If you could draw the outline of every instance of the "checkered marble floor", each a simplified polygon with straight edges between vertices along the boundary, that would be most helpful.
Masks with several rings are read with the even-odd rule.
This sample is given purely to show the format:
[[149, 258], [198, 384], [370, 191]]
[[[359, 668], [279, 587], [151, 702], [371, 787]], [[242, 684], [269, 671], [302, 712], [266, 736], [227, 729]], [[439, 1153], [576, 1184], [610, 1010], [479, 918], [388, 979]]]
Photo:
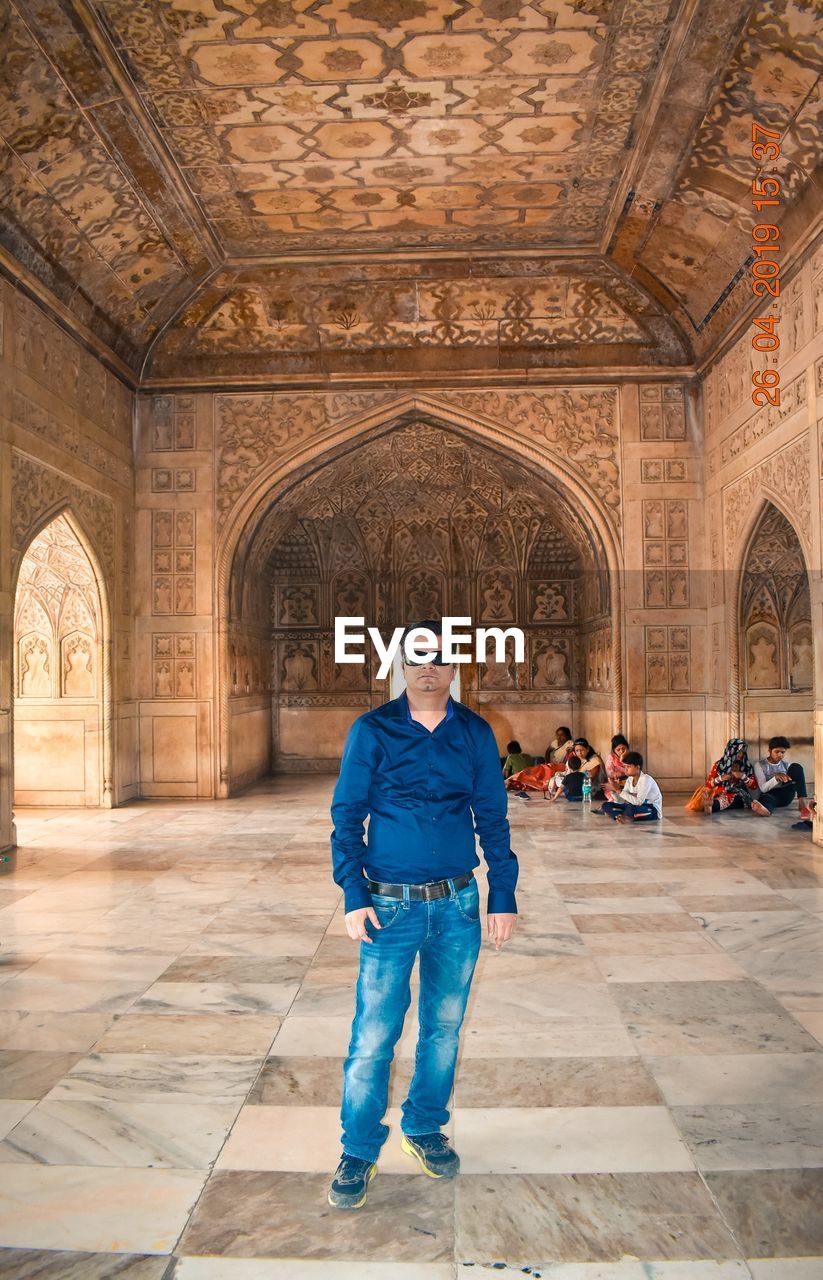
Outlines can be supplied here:
[[275, 780], [234, 801], [138, 803], [113, 812], [25, 811], [18, 816], [21, 847], [0, 884], [0, 1274], [26, 1280], [441, 1280], [490, 1274], [576, 1280], [822, 1280], [823, 1266], [823, 851], [789, 826], [796, 814], [690, 816], [672, 799], [660, 827], [621, 827], [567, 806], [512, 801], [513, 842], [521, 860], [520, 928], [500, 954], [484, 945], [467, 1016], [451, 1126], [464, 1171], [453, 1184], [423, 1178], [400, 1149], [396, 1110], [408, 1083], [417, 1027], [410, 1016], [396, 1059], [389, 1119], [392, 1130], [364, 1211], [342, 1216], [325, 1203], [327, 1180], [338, 1158], [341, 1068], [351, 1022], [357, 953], [345, 934], [340, 896], [329, 875], [329, 779]]

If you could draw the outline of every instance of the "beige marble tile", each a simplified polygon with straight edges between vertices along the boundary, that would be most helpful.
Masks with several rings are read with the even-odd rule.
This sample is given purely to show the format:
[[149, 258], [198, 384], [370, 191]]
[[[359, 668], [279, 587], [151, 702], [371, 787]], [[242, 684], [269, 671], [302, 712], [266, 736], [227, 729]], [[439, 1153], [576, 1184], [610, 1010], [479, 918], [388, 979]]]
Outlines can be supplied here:
[[716, 954], [702, 954], [641, 956], [633, 955], [598, 956], [596, 961], [597, 967], [608, 983], [719, 981], [747, 977], [746, 970], [727, 955]]
[[[665, 1260], [740, 1259], [740, 1252], [697, 1172], [658, 1172], [654, 1173], [491, 1175], [462, 1176], [456, 1180], [456, 1246], [458, 1259], [506, 1260], [510, 1266], [534, 1266], [536, 1258], [548, 1257], [553, 1263], [616, 1262], [627, 1257]], [[507, 1214], [490, 1212], [489, 1205], [498, 1203], [505, 1196]]]
[[671, 1108], [673, 1119], [681, 1131], [698, 1168], [702, 1170], [823, 1168], [823, 1102], [799, 1104], [790, 1097], [771, 1103], [741, 1104], [735, 1106], [703, 1105]]
[[164, 1280], [169, 1266], [169, 1257], [121, 1253], [95, 1253], [63, 1250], [19, 1249], [5, 1249], [0, 1247], [0, 1274], [12, 1280], [112, 1280], [116, 1275], [116, 1280]]
[[8, 1247], [169, 1254], [201, 1192], [206, 1174], [201, 1170], [123, 1169], [58, 1166], [17, 1166], [13, 1179], [3, 1179], [0, 1185], [0, 1244]]
[[178, 1247], [181, 1254], [235, 1257], [394, 1261], [422, 1263], [452, 1261], [454, 1248], [454, 1182], [439, 1183], [412, 1175], [376, 1178], [369, 1189], [368, 1214], [329, 1213], [327, 1202], [328, 1174], [218, 1171], [213, 1174]]
[[748, 1171], [706, 1171], [703, 1176], [725, 1219], [746, 1256], [755, 1258], [812, 1256], [823, 1257], [823, 1216], [817, 1210], [823, 1199], [823, 1169], [786, 1169]]
[[29, 977], [30, 969], [24, 976], [15, 978], [0, 989], [0, 1011], [11, 1010], [57, 1012], [61, 1013], [116, 1014], [122, 1012], [140, 996], [145, 988], [146, 983], [135, 984], [134, 980], [89, 982]]
[[113, 1022], [113, 1015], [40, 1012], [32, 1012], [21, 1010], [0, 1010], [0, 1042], [4, 1049], [17, 1050], [77, 1051], [81, 1053], [89, 1050]]
[[657, 1106], [663, 1098], [641, 1059], [632, 1057], [543, 1057], [475, 1058], [464, 1055], [456, 1078], [455, 1103], [462, 1109], [474, 1107], [487, 1108], [499, 1105], [507, 1107], [582, 1107]]
[[239, 1104], [244, 1100], [259, 1069], [260, 1058], [241, 1056], [195, 1056], [151, 1054], [95, 1053], [80, 1061], [47, 1095], [47, 1101], [122, 1101], [179, 1105], [191, 1102], [213, 1106]]
[[219, 1055], [231, 1054], [263, 1056], [272, 1044], [281, 1024], [282, 1019], [269, 1015], [239, 1014], [148, 1014], [128, 1013], [114, 1022], [94, 1046], [97, 1051], [109, 1053], [141, 1053]]
[[296, 983], [164, 982], [155, 982], [134, 1005], [133, 1012], [141, 1014], [231, 1013], [264, 1015], [268, 1014], [285, 1015], [300, 988]]
[[767, 1260], [748, 1259], [747, 1263], [751, 1273], [752, 1280], [820, 1280], [823, 1276], [823, 1257], [807, 1258], [793, 1258], [781, 1257], [777, 1259]]

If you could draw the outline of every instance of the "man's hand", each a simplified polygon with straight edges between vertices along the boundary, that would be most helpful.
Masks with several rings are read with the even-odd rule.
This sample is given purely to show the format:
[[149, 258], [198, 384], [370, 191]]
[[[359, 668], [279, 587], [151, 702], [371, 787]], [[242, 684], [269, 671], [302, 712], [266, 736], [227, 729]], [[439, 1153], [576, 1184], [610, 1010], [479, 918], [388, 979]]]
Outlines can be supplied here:
[[488, 937], [495, 945], [495, 949], [499, 951], [502, 945], [511, 938], [514, 931], [517, 919], [517, 913], [498, 913], [488, 915], [487, 920]]
[[349, 937], [354, 940], [360, 940], [373, 944], [373, 940], [369, 935], [366, 929], [366, 920], [368, 919], [375, 929], [382, 929], [373, 907], [365, 907], [346, 913], [345, 918], [346, 929]]
[[791, 781], [790, 777], [787, 773], [783, 772], [775, 775], [778, 781], [782, 784], [786, 783]]

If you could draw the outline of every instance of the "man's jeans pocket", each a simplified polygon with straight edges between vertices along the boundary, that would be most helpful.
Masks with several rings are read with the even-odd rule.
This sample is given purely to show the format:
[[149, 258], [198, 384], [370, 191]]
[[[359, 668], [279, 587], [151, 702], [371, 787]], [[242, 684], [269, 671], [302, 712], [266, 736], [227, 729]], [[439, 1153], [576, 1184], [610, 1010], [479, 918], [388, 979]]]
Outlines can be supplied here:
[[391, 927], [397, 919], [402, 909], [402, 902], [398, 899], [382, 895], [372, 894], [372, 904], [381, 927], [379, 931], [374, 929], [373, 925], [367, 920], [367, 927], [374, 936], [377, 932], [382, 932]]
[[480, 913], [479, 891], [477, 881], [473, 879], [467, 886], [457, 892], [455, 899], [458, 910], [462, 916], [473, 923], [479, 921]]

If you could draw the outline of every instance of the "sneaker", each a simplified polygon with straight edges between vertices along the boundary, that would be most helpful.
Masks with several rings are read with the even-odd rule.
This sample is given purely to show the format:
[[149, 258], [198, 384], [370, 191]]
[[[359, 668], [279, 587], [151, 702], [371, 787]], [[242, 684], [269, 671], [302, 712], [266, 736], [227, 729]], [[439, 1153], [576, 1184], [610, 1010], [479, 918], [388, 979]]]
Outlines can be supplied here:
[[813, 831], [813, 821], [810, 819], [805, 819], [791, 824], [792, 830]]
[[807, 806], [803, 806], [799, 808], [799, 817], [805, 821], [811, 821], [813, 818], [813, 810]]
[[421, 1135], [403, 1135], [401, 1147], [404, 1152], [416, 1158], [424, 1172], [432, 1178], [452, 1178], [459, 1172], [460, 1164], [459, 1158], [450, 1145], [448, 1138], [440, 1132]]
[[360, 1208], [365, 1202], [367, 1197], [368, 1184], [376, 1176], [377, 1168], [376, 1162], [361, 1159], [344, 1153], [335, 1173], [328, 1194], [328, 1203], [337, 1208], [347, 1210]]

